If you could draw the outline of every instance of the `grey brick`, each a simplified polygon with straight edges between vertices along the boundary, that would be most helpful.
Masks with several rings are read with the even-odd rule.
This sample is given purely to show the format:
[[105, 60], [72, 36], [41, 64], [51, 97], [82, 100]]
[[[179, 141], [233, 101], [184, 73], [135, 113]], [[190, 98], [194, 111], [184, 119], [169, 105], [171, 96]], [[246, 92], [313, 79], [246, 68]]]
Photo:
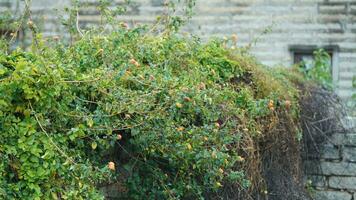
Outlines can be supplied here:
[[356, 177], [330, 177], [329, 180], [329, 187], [337, 189], [343, 189], [356, 190]]
[[327, 142], [327, 145], [335, 145], [340, 146], [344, 145], [349, 146], [355, 146], [356, 148], [356, 133], [346, 133], [348, 134], [342, 133], [334, 133]]
[[352, 196], [352, 195], [346, 192], [336, 191], [316, 191], [314, 195], [315, 200], [351, 200]]
[[344, 145], [351, 146], [356, 146], [356, 134], [354, 133], [352, 134], [346, 134], [344, 140]]
[[343, 149], [343, 158], [347, 161], [352, 162], [356, 162], [356, 147], [346, 147], [344, 148]]
[[315, 147], [315, 149], [307, 153], [307, 156], [308, 158], [319, 159], [321, 158], [331, 160], [339, 160], [340, 158], [340, 153], [339, 148], [333, 145], [329, 144], [327, 145], [322, 145]]
[[339, 149], [333, 146], [329, 145], [325, 145], [322, 150], [323, 150], [321, 158], [330, 159], [338, 159], [340, 158]]
[[314, 161], [308, 161], [306, 162], [305, 163], [305, 173], [311, 175], [335, 175], [352, 176], [356, 176], [356, 163], [336, 162], [324, 162], [324, 161], [319, 163]]
[[345, 175], [356, 176], [356, 164], [354, 163], [347, 163], [341, 162], [343, 163], [322, 162], [321, 164], [321, 168], [324, 174], [327, 175]]
[[328, 140], [329, 145], [344, 145], [344, 144], [346, 140], [346, 134], [342, 133], [334, 133], [331, 137], [329, 141]]
[[[311, 175], [311, 176], [306, 177], [304, 181], [305, 181], [306, 184], [311, 184], [311, 186], [318, 187], [322, 188], [325, 187], [326, 183], [326, 177], [324, 176]], [[310, 183], [307, 182], [311, 181], [310, 182]]]

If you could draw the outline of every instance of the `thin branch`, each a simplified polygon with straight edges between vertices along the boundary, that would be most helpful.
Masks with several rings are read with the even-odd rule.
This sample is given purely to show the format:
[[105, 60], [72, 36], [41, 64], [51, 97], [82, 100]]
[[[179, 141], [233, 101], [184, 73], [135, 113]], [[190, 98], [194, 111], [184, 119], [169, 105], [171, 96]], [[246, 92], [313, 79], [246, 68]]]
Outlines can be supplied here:
[[77, 30], [81, 36], [82, 38], [83, 36], [83, 34], [81, 30], [80, 31], [79, 22], [79, 8], [76, 13], [77, 13], [76, 22], [76, 26]]
[[71, 163], [76, 164], [76, 162], [69, 156], [60, 148], [56, 144], [52, 139], [48, 133], [44, 128], [36, 114], [36, 113], [33, 108], [30, 102], [29, 105], [31, 109], [34, 114], [34, 116], [37, 122], [41, 129], [45, 134], [48, 138], [50, 142], [62, 155], [63, 156], [71, 162]]

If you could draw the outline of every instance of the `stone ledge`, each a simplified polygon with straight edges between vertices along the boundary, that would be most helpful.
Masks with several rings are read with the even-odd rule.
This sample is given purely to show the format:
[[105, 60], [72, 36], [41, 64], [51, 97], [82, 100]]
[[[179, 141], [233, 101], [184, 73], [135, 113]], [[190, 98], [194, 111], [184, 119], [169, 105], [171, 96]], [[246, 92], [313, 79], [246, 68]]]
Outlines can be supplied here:
[[355, 146], [356, 148], [356, 133], [334, 133], [328, 140], [328, 145], [334, 145], [343, 146], [341, 145], [350, 146]]
[[314, 151], [308, 152], [308, 154], [306, 156], [311, 159], [319, 159], [336, 160], [341, 160], [340, 152], [339, 147], [329, 144], [326, 145], [316, 146], [316, 148]]
[[356, 176], [356, 163], [338, 162], [327, 162], [323, 161], [319, 163], [320, 162], [312, 161], [309, 161], [305, 162], [305, 173], [309, 175], [332, 175], [351, 176]]
[[356, 162], [356, 147], [344, 147], [342, 153], [343, 159], [350, 162]]
[[330, 177], [329, 180], [329, 186], [330, 188], [339, 189], [343, 189], [356, 190], [356, 177]]
[[352, 195], [346, 192], [336, 191], [316, 191], [314, 195], [313, 195], [315, 200], [350, 200], [352, 199]]
[[324, 176], [312, 175], [307, 177], [306, 177], [304, 181], [307, 185], [309, 180], [310, 182], [311, 180], [311, 186], [321, 188], [325, 188], [326, 184], [326, 177]]

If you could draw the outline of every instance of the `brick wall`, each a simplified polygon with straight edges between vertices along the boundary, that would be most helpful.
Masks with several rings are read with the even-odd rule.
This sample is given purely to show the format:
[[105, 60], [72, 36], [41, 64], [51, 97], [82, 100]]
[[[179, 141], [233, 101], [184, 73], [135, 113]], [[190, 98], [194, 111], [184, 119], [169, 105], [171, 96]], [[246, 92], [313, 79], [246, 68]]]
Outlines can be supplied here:
[[[252, 53], [263, 63], [270, 66], [282, 65], [291, 66], [293, 59], [289, 48], [296, 45], [321, 47], [330, 46], [338, 47], [335, 53], [333, 71], [333, 77], [339, 95], [345, 99], [350, 98], [356, 91], [352, 89], [352, 78], [356, 73], [356, 0], [197, 0], [196, 14], [190, 23], [186, 26], [185, 30], [198, 35], [205, 39], [215, 35], [221, 37], [237, 34], [239, 38], [239, 45], [244, 46], [259, 37], [257, 44], [253, 46]], [[51, 35], [63, 32], [63, 28], [59, 25], [54, 8], [60, 9], [70, 4], [70, 0], [55, 1], [45, 0], [32, 0], [33, 16], [43, 16], [37, 18], [42, 22], [46, 35]], [[120, 20], [137, 23], [149, 23], [154, 21], [156, 16], [163, 11], [162, 0], [133, 0], [134, 3], [130, 6], [128, 14], [124, 16], [120, 16]], [[92, 7], [81, 12], [80, 19], [82, 24], [96, 23], [100, 20], [95, 9], [95, 0], [80, 0], [84, 2], [92, 2]], [[10, 3], [14, 9], [17, 0], [0, 0], [0, 5]], [[270, 33], [262, 35], [263, 30], [272, 25], [272, 29]], [[120, 4], [125, 0], [115, 0]]]
[[321, 154], [317, 153], [314, 155], [310, 155], [305, 164], [306, 182], [315, 188], [312, 193], [316, 200], [356, 200], [356, 132], [352, 133], [335, 133], [325, 144], [320, 147]]

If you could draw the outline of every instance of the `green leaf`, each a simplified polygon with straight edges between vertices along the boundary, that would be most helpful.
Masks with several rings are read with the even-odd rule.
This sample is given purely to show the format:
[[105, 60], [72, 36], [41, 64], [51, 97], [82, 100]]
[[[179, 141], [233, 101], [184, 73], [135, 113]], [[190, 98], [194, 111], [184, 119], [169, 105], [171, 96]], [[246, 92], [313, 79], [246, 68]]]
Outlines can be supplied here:
[[96, 142], [92, 142], [91, 145], [91, 146], [94, 151], [97, 147], [97, 143]]

